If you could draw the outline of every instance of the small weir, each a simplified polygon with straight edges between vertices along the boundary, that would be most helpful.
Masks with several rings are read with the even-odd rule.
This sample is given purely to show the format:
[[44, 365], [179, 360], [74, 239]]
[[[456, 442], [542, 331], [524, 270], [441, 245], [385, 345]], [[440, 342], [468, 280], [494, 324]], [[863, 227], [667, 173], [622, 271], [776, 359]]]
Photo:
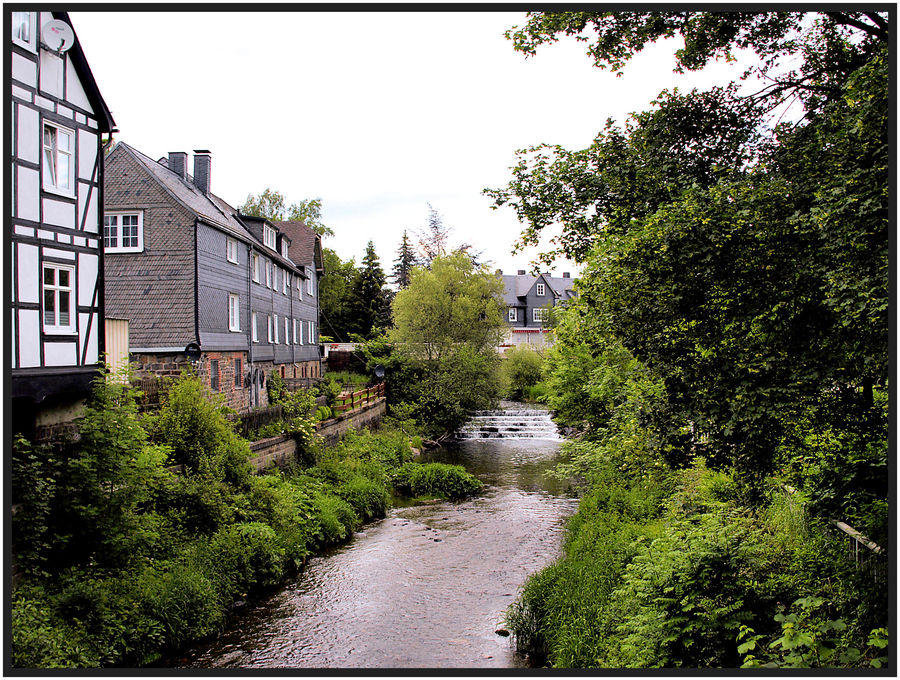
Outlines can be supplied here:
[[462, 441], [484, 439], [523, 439], [560, 440], [561, 438], [549, 411], [545, 410], [515, 406], [493, 411], [476, 411], [468, 422], [457, 432], [457, 439]]

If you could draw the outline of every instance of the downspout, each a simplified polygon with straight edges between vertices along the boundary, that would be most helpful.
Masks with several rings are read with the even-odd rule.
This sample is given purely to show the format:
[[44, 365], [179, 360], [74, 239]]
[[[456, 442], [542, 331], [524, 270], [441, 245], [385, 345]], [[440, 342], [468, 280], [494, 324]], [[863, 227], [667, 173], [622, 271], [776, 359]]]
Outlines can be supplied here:
[[199, 218], [195, 218], [195, 228], [193, 236], [193, 241], [192, 245], [195, 256], [194, 263], [194, 308], [195, 338], [197, 343], [201, 348], [202, 353], [202, 345], [199, 334], [199, 263], [198, 238], [199, 226], [200, 222]]
[[248, 363], [247, 370], [251, 372], [251, 367], [253, 362], [252, 353], [253, 312], [252, 305], [252, 262], [253, 248], [252, 244], [248, 244], [248, 254], [247, 267], [248, 276], [247, 280], [248, 284], [248, 323], [247, 327], [248, 351]]

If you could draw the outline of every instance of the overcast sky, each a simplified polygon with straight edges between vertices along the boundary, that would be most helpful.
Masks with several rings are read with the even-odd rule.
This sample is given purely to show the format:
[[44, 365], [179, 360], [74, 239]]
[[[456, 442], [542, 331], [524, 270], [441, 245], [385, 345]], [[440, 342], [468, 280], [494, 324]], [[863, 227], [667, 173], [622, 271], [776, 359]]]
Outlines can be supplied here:
[[[284, 193], [288, 202], [321, 197], [324, 220], [336, 233], [324, 243], [344, 258], [361, 259], [367, 241], [372, 238], [384, 269], [389, 274], [404, 228], [412, 232], [426, 225], [429, 202], [453, 230], [451, 243], [470, 242], [504, 272], [528, 268], [536, 250], [513, 256], [510, 249], [522, 229], [510, 207], [494, 211], [481, 189], [507, 185], [517, 149], [545, 142], [576, 149], [587, 147], [609, 116], [621, 122], [629, 112], [645, 109], [663, 88], [709, 87], [736, 76], [740, 68], [719, 63], [698, 74], [673, 74], [675, 40], [649, 48], [630, 64], [621, 78], [592, 66], [582, 44], [565, 39], [527, 59], [513, 50], [503, 31], [525, 22], [524, 12], [326, 12], [269, 13], [225, 12], [186, 13], [82, 12], [69, 13], [98, 85], [119, 129], [116, 138], [157, 159], [172, 151], [211, 150], [213, 192], [235, 206], [268, 187]], [[557, 262], [556, 273], [578, 270], [567, 262]]]

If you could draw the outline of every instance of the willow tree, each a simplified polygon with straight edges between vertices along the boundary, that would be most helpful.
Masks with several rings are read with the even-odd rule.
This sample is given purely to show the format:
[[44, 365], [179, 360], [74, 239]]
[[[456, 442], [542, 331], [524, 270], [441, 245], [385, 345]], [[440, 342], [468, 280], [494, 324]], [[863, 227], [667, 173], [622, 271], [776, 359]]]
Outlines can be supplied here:
[[394, 327], [387, 336], [391, 345], [390, 354], [384, 346], [381, 355], [372, 358], [386, 364], [390, 402], [411, 404], [413, 415], [434, 435], [451, 430], [464, 422], [470, 410], [489, 408], [498, 400], [501, 388], [498, 373], [499, 358], [497, 348], [505, 326], [502, 314], [502, 281], [485, 267], [477, 267], [466, 253], [458, 252], [434, 258], [429, 268], [415, 267], [412, 271], [409, 286], [396, 294], [393, 303]]

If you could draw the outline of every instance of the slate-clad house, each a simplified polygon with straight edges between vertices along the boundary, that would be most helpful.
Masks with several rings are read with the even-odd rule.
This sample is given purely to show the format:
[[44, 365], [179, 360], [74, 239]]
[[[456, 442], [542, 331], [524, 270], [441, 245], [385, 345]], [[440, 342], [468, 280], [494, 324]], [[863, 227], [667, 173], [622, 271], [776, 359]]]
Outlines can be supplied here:
[[503, 346], [526, 344], [541, 346], [552, 343], [551, 334], [545, 323], [549, 308], [572, 299], [577, 295], [569, 272], [564, 272], [562, 277], [553, 277], [548, 273], [542, 273], [536, 276], [526, 274], [525, 270], [518, 270], [517, 275], [504, 275], [499, 269], [498, 273], [504, 284], [504, 302], [506, 306], [506, 317], [509, 328]]
[[103, 266], [100, 229], [103, 168], [101, 136], [113, 130], [114, 123], [77, 40], [65, 40], [75, 36], [67, 12], [13, 11], [5, 16], [11, 17], [11, 84], [6, 109], [12, 134], [7, 181], [12, 195], [6, 222], [12, 250], [9, 269], [11, 354], [7, 357], [11, 372], [12, 417], [17, 430], [34, 437], [36, 428], [45, 433], [75, 417], [97, 371], [99, 355], [104, 349]]
[[[318, 277], [322, 274], [319, 236], [301, 224], [288, 235], [269, 220], [245, 216], [211, 192], [211, 156], [207, 150], [194, 151], [192, 175], [188, 173], [188, 153], [173, 152], [158, 162], [120, 141], [106, 158], [104, 238], [107, 316], [128, 320], [130, 359], [138, 365], [138, 375], [176, 375], [191, 362], [187, 351], [192, 344], [202, 352], [194, 367], [210, 390], [224, 394], [229, 405], [239, 411], [268, 404], [266, 381], [273, 369], [286, 378], [317, 377], [322, 373], [318, 339]], [[289, 255], [293, 239], [307, 243], [309, 261], [295, 262]]]

